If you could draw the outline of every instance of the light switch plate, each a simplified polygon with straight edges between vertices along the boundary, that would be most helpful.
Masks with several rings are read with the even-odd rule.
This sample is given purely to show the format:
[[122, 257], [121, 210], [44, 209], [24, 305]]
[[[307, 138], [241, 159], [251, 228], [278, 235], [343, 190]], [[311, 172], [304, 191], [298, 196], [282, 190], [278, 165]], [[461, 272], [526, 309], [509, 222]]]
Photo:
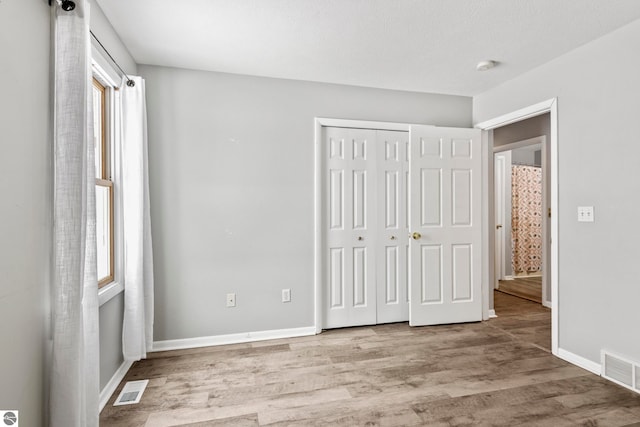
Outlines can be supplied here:
[[581, 222], [594, 222], [594, 207], [592, 206], [581, 206], [579, 207], [578, 208], [578, 221]]

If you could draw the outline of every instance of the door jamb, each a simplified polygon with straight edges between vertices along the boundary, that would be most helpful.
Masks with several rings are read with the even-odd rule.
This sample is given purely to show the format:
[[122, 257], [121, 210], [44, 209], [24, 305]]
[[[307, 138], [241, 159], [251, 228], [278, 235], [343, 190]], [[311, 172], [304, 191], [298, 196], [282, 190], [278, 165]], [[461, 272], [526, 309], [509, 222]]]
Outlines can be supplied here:
[[323, 292], [322, 284], [324, 283], [323, 258], [324, 249], [322, 231], [323, 216], [322, 207], [322, 174], [323, 170], [322, 153], [322, 127], [337, 127], [382, 130], [403, 131], [410, 132], [412, 124], [404, 123], [384, 122], [327, 118], [316, 117], [314, 120], [314, 132], [315, 136], [314, 147], [314, 317], [315, 333], [318, 334], [322, 332], [323, 318]]
[[[551, 241], [549, 259], [550, 268], [552, 309], [551, 316], [552, 324], [551, 328], [552, 340], [551, 346], [552, 354], [558, 355], [559, 332], [559, 315], [558, 292], [559, 285], [558, 274], [558, 155], [558, 110], [557, 97], [514, 111], [477, 124], [474, 126], [484, 131], [485, 137], [489, 138], [489, 131], [502, 126], [517, 122], [546, 113], [550, 113], [550, 133], [549, 137], [550, 165], [550, 195], [549, 200], [551, 211]], [[485, 263], [485, 271], [484, 278], [486, 296], [485, 309], [489, 311], [488, 302], [489, 283], [493, 283], [493, 269], [488, 265], [489, 245], [489, 230], [486, 230], [483, 248], [487, 255]], [[485, 179], [489, 179], [490, 168], [485, 167]], [[488, 163], [489, 144], [485, 144], [486, 159]], [[489, 227], [488, 212], [484, 226]], [[485, 191], [488, 191], [488, 186], [484, 186]], [[484, 199], [488, 199], [486, 192]]]
[[[497, 229], [497, 213], [495, 210], [499, 208], [502, 210], [502, 215], [505, 215], [506, 208], [505, 189], [507, 183], [503, 181], [506, 177], [506, 164], [502, 165], [500, 180], [501, 188], [498, 190], [498, 183], [496, 179], [498, 159], [496, 155], [500, 153], [494, 152], [493, 161], [493, 189], [494, 199], [493, 201], [494, 211], [493, 215], [495, 228], [493, 232]], [[494, 278], [495, 282], [493, 283], [494, 289], [499, 289], [499, 280], [506, 278], [505, 253], [505, 243], [506, 239], [502, 236], [499, 247], [497, 241], [494, 236], [494, 266], [495, 270]], [[501, 224], [503, 232], [507, 229], [506, 222], [506, 218], [502, 218]], [[503, 163], [506, 161], [506, 156], [502, 155]], [[489, 162], [491, 162], [491, 156], [489, 156]], [[512, 229], [509, 225], [508, 230]]]

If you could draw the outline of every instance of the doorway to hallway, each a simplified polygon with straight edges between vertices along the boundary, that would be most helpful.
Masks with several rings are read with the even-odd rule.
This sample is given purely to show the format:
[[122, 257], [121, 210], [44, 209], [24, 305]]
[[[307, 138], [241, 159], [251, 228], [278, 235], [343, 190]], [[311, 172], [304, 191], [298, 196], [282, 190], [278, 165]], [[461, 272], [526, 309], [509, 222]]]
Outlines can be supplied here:
[[[556, 97], [506, 113], [477, 124], [476, 127], [486, 131], [488, 173], [486, 177], [488, 183], [486, 193], [487, 204], [486, 208], [487, 214], [485, 226], [485, 231], [488, 238], [486, 242], [488, 257], [485, 264], [485, 279], [489, 285], [487, 295], [485, 309], [490, 317], [497, 314], [494, 298], [494, 289], [497, 282], [495, 248], [495, 237], [496, 224], [494, 215], [495, 203], [493, 180], [494, 174], [494, 164], [493, 159], [494, 149], [502, 144], [495, 142], [501, 136], [496, 134], [502, 133], [502, 137], [510, 135], [514, 138], [501, 145], [545, 134], [547, 138], [547, 152], [545, 156], [548, 168], [547, 179], [545, 186], [548, 204], [544, 211], [548, 218], [545, 222], [549, 230], [546, 235], [549, 239], [546, 263], [544, 259], [542, 264], [546, 266], [546, 289], [543, 285], [543, 306], [548, 306], [551, 310], [551, 350], [554, 355], [559, 356], [558, 337], [559, 322], [558, 287], [558, 222], [557, 218], [558, 194], [558, 106]], [[540, 132], [530, 126], [535, 123], [535, 119], [546, 121], [546, 127], [545, 132]], [[521, 133], [523, 127], [532, 133], [525, 136]]]
[[[548, 275], [546, 274], [549, 249], [548, 204], [545, 185], [548, 181], [546, 162], [546, 135], [521, 141], [494, 146], [495, 237], [496, 290], [505, 293], [539, 303], [548, 300], [546, 289]], [[498, 144], [504, 139], [497, 139]]]

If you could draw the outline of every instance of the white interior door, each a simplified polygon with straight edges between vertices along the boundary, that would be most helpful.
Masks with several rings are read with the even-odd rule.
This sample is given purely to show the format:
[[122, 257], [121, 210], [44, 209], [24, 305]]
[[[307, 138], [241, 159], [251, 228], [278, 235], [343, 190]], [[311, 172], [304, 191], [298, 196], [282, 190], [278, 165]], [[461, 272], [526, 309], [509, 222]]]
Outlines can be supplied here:
[[327, 165], [324, 181], [325, 194], [326, 242], [325, 262], [327, 283], [324, 294], [324, 328], [331, 328], [373, 324], [377, 322], [376, 307], [376, 280], [375, 257], [376, 211], [375, 204], [376, 134], [375, 130], [325, 127], [324, 132], [323, 156]]
[[409, 225], [408, 196], [408, 176], [409, 132], [377, 131], [377, 152], [378, 156], [377, 185], [378, 200], [377, 205], [378, 228], [377, 263], [377, 323], [385, 323], [405, 321], [409, 320], [408, 291], [408, 229]]
[[410, 175], [410, 217], [412, 237], [410, 248], [410, 322], [411, 326], [482, 321], [481, 267], [481, 130], [469, 129], [412, 126], [411, 133]]

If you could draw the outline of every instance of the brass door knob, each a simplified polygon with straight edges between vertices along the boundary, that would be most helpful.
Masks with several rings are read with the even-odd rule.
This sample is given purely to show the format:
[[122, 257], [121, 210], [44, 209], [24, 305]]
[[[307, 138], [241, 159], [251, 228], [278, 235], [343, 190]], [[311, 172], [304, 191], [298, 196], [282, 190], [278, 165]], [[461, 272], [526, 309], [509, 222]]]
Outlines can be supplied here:
[[418, 240], [422, 237], [420, 233], [418, 232], [414, 232], [411, 236], [414, 240]]

